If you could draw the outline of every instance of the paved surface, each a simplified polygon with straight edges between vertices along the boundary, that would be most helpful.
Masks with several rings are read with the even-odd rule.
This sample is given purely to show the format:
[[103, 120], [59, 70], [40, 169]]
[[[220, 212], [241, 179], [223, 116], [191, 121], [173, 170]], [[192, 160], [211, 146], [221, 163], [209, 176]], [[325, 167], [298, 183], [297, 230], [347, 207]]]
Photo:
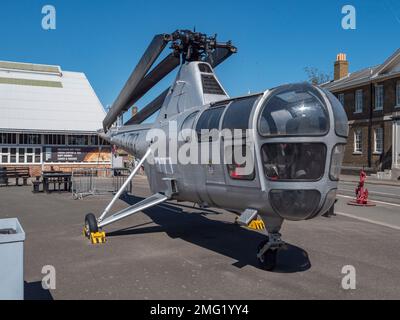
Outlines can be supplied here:
[[[340, 197], [336, 212], [354, 215], [357, 219], [339, 215], [329, 219], [321, 217], [311, 221], [285, 224], [282, 231], [284, 239], [289, 243], [288, 249], [280, 253], [276, 272], [268, 272], [258, 269], [254, 250], [263, 237], [258, 233], [232, 224], [234, 218], [231, 214], [200, 210], [173, 204], [165, 204], [138, 214], [108, 228], [108, 244], [93, 246], [81, 235], [84, 216], [90, 211], [99, 214], [110, 198], [105, 197], [87, 198], [81, 201], [74, 201], [69, 194], [33, 195], [30, 187], [0, 188], [0, 218], [18, 217], [26, 231], [25, 262], [26, 297], [32, 299], [318, 299], [379, 299], [400, 299], [400, 234], [396, 226], [400, 226], [400, 207], [379, 203], [376, 208], [354, 208], [346, 205], [347, 198]], [[49, 292], [41, 289], [41, 270], [44, 265], [54, 265], [57, 272], [57, 289]], [[341, 288], [342, 275], [341, 271], [344, 265], [353, 265], [357, 272], [357, 290], [346, 291]], [[140, 176], [135, 182], [135, 194], [142, 197], [148, 194], [146, 181]], [[398, 198], [376, 194], [378, 199], [399, 204]], [[384, 188], [370, 191], [396, 194], [398, 189]], [[345, 189], [354, 189], [344, 182], [339, 193], [350, 194]], [[116, 208], [127, 207], [126, 202], [118, 201]], [[359, 221], [367, 217], [373, 222]], [[132, 197], [125, 200], [131, 202], [136, 200]], [[385, 223], [390, 226], [383, 226], [378, 223]]]
[[378, 206], [374, 207], [358, 208], [350, 208], [346, 203], [355, 197], [355, 189], [358, 183], [352, 182], [341, 182], [339, 186], [338, 198], [341, 200], [336, 207], [336, 212], [341, 212], [364, 219], [372, 220], [372, 221], [397, 228], [400, 232], [400, 186], [379, 185], [368, 183], [368, 179], [365, 187], [369, 190], [369, 199]]
[[[371, 176], [367, 176], [367, 183], [371, 185], [379, 185], [396, 186], [394, 187], [400, 186], [400, 180], [395, 180], [389, 179], [391, 180], [383, 179], [378, 179]], [[358, 175], [341, 175], [340, 178], [341, 181], [346, 182], [356, 183], [360, 180]]]

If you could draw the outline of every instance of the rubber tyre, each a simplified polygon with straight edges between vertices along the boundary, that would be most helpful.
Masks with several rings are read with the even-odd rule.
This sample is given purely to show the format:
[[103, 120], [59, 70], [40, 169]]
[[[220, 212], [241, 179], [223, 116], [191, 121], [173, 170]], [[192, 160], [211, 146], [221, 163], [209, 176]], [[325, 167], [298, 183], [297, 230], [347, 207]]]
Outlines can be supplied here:
[[95, 233], [98, 232], [98, 227], [97, 220], [94, 214], [90, 213], [86, 215], [85, 220], [85, 225], [86, 235], [89, 239], [91, 234], [91, 233]]

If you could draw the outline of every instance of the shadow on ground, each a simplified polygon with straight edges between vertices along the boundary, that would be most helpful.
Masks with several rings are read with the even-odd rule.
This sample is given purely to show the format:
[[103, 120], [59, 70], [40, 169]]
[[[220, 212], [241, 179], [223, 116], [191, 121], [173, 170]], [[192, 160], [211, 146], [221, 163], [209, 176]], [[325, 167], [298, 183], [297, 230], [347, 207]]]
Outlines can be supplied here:
[[30, 283], [26, 282], [24, 284], [24, 292], [25, 300], [53, 300], [53, 298], [49, 290], [46, 290], [42, 288], [42, 284], [39, 280], [38, 282], [34, 282]]
[[[260, 268], [256, 256], [256, 249], [258, 245], [265, 237], [264, 235], [241, 227], [236, 224], [207, 219], [207, 215], [217, 213], [210, 210], [206, 210], [198, 213], [188, 212], [183, 210], [186, 206], [178, 206], [164, 204], [147, 209], [142, 211], [159, 226], [147, 226], [153, 223], [143, 224], [108, 233], [107, 236], [111, 237], [150, 233], [164, 232], [172, 238], [179, 238], [196, 245], [229, 257], [237, 261], [233, 265], [239, 268], [249, 265]], [[279, 273], [289, 273], [302, 272], [311, 268], [311, 264], [307, 252], [300, 248], [289, 244], [278, 253], [278, 262], [274, 272]], [[144, 199], [143, 198], [127, 195], [121, 199], [130, 205], [132, 205]]]

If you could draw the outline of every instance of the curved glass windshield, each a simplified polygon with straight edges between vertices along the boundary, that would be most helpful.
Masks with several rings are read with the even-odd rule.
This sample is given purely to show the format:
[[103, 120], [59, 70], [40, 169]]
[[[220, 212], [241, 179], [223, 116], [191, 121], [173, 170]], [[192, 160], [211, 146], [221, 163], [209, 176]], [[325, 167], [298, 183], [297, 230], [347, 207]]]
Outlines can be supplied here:
[[291, 180], [302, 181], [316, 181], [323, 177], [325, 168], [326, 150], [326, 146], [321, 143], [269, 143], [262, 146], [262, 157], [265, 174], [269, 180], [278, 181], [287, 181]]
[[286, 86], [276, 89], [264, 104], [263, 110], [260, 118], [259, 129], [261, 135], [271, 136], [310, 135], [322, 135], [327, 133], [329, 129], [329, 117], [325, 106], [317, 90], [310, 85], [306, 84]]

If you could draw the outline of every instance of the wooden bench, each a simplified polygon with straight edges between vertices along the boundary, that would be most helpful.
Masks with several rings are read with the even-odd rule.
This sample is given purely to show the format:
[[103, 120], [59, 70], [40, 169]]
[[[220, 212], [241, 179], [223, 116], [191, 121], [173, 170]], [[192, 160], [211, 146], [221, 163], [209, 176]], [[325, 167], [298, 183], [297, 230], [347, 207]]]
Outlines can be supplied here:
[[23, 186], [27, 186], [27, 181], [30, 176], [29, 168], [27, 167], [7, 167], [5, 171], [3, 171], [3, 177], [4, 175], [7, 179], [6, 185], [8, 186], [8, 179], [13, 178], [17, 179], [16, 180], [16, 185], [19, 186], [19, 179], [23, 179]]

